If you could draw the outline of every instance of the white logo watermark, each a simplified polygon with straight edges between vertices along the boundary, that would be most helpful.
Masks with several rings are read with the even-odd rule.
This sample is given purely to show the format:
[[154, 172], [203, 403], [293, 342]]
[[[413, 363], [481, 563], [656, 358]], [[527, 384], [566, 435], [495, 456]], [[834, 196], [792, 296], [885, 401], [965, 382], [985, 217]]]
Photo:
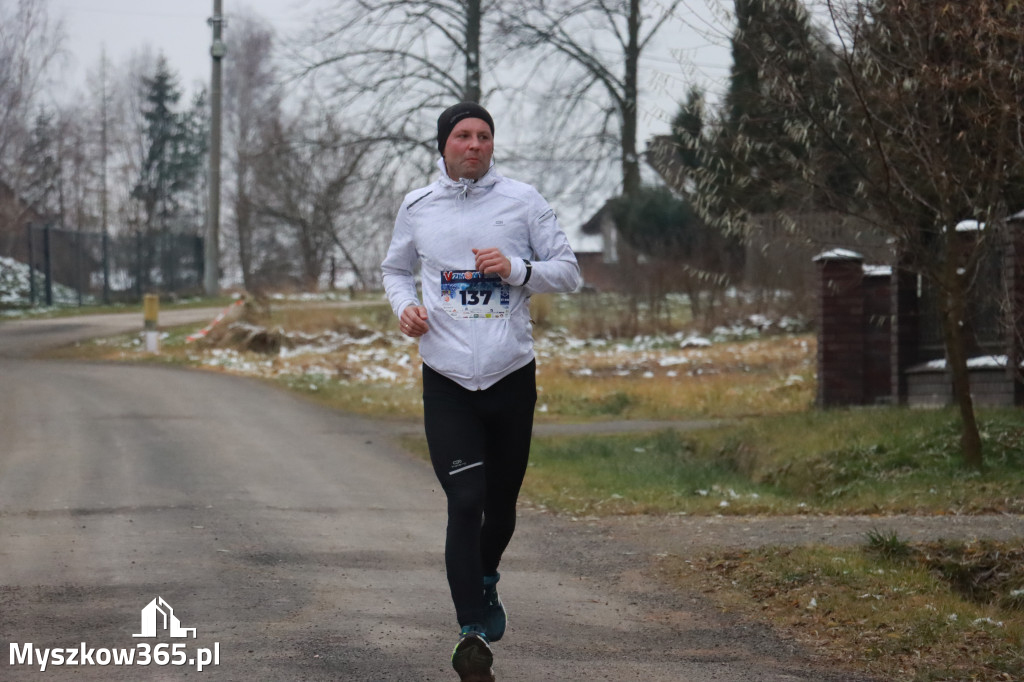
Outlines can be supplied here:
[[194, 639], [196, 635], [196, 628], [182, 628], [179, 619], [173, 614], [173, 609], [163, 598], [158, 596], [151, 601], [141, 612], [141, 633], [132, 635], [135, 637], [156, 637], [158, 628], [162, 624], [162, 629], [168, 631], [170, 637], [176, 638], [187, 637], [190, 632]]
[[[84, 641], [73, 647], [38, 647], [33, 643], [12, 643], [9, 650], [9, 665], [37, 666], [42, 673], [50, 666], [83, 666], [88, 665], [111, 666], [168, 666], [190, 666], [201, 672], [205, 667], [219, 665], [220, 653], [219, 642], [215, 642], [212, 648], [196, 648], [191, 651], [185, 643], [161, 643], [153, 645], [149, 643], [140, 643], [133, 647], [111, 648], [90, 647]], [[174, 614], [174, 609], [159, 595], [141, 610], [141, 632], [132, 636], [138, 638], [156, 638], [160, 632], [166, 632], [171, 638], [196, 638], [196, 628], [185, 628]]]

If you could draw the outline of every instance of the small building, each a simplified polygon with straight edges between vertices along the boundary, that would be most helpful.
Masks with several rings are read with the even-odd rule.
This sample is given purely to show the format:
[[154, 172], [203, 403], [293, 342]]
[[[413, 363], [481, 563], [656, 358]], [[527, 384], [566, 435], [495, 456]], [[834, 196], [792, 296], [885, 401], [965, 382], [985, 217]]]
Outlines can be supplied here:
[[607, 201], [597, 212], [580, 227], [583, 238], [595, 248], [575, 251], [584, 287], [593, 291], [618, 291], [622, 289], [623, 277], [618, 248], [619, 237], [617, 227], [611, 213], [610, 201]]

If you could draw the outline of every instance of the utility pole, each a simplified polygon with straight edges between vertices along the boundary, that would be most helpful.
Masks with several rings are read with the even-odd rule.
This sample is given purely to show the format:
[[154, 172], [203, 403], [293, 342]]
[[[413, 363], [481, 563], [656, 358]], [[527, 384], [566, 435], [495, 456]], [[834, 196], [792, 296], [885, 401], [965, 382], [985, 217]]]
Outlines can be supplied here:
[[102, 236], [103, 288], [102, 300], [104, 304], [110, 304], [110, 278], [109, 245], [108, 185], [108, 110], [107, 87], [107, 56], [104, 44], [101, 54], [101, 152], [102, 156], [101, 173], [101, 212]]
[[219, 294], [219, 258], [221, 127], [222, 120], [221, 105], [222, 96], [221, 77], [221, 63], [225, 53], [225, 46], [222, 40], [222, 31], [224, 23], [222, 11], [222, 0], [213, 0], [213, 15], [208, 21], [213, 31], [213, 39], [210, 50], [212, 62], [210, 98], [211, 104], [209, 175], [209, 195], [206, 234], [204, 248], [204, 288], [206, 296], [215, 296]]

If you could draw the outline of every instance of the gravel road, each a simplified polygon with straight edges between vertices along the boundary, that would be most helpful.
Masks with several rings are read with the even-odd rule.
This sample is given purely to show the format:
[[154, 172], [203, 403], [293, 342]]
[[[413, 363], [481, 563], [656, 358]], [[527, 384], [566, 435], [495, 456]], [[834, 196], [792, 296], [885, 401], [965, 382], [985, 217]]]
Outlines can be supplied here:
[[[0, 679], [168, 680], [189, 677], [241, 680], [431, 681], [456, 679], [447, 662], [456, 629], [443, 571], [444, 500], [428, 466], [399, 449], [394, 425], [325, 410], [254, 380], [206, 372], [153, 367], [27, 359], [41, 348], [87, 336], [141, 327], [141, 316], [0, 323], [0, 628], [5, 652]], [[658, 581], [654, 555], [692, 552], [719, 545], [833, 540], [852, 541], [863, 528], [881, 525], [876, 519], [642, 518], [572, 520], [526, 509], [503, 566], [502, 593], [511, 613], [510, 632], [495, 646], [497, 679], [512, 681], [868, 681], [867, 677], [835, 668], [769, 629], [720, 612], [701, 595], [669, 592]], [[29, 665], [10, 660], [32, 647], [104, 650], [182, 644], [182, 665], [114, 666]], [[144, 638], [142, 609], [159, 596], [184, 627], [197, 629], [195, 639]], [[897, 520], [903, 536], [909, 522], [924, 535], [945, 532], [956, 525], [946, 518]], [[984, 532], [1024, 535], [1021, 518], [981, 517]], [[204, 654], [217, 650], [220, 662], [198, 673], [188, 661]], [[212, 311], [181, 311], [178, 321], [209, 320]]]

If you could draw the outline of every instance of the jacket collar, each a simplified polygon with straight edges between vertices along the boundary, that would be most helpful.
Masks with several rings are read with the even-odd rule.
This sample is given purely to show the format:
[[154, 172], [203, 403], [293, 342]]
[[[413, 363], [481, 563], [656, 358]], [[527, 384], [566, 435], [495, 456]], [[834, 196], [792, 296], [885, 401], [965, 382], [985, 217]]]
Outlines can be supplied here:
[[494, 185], [501, 177], [500, 173], [498, 172], [492, 159], [490, 167], [483, 177], [476, 181], [469, 180], [464, 178], [457, 180], [451, 179], [447, 172], [443, 158], [440, 158], [437, 163], [440, 174], [437, 182], [444, 188], [458, 192], [463, 197], [473, 190], [488, 188]]

